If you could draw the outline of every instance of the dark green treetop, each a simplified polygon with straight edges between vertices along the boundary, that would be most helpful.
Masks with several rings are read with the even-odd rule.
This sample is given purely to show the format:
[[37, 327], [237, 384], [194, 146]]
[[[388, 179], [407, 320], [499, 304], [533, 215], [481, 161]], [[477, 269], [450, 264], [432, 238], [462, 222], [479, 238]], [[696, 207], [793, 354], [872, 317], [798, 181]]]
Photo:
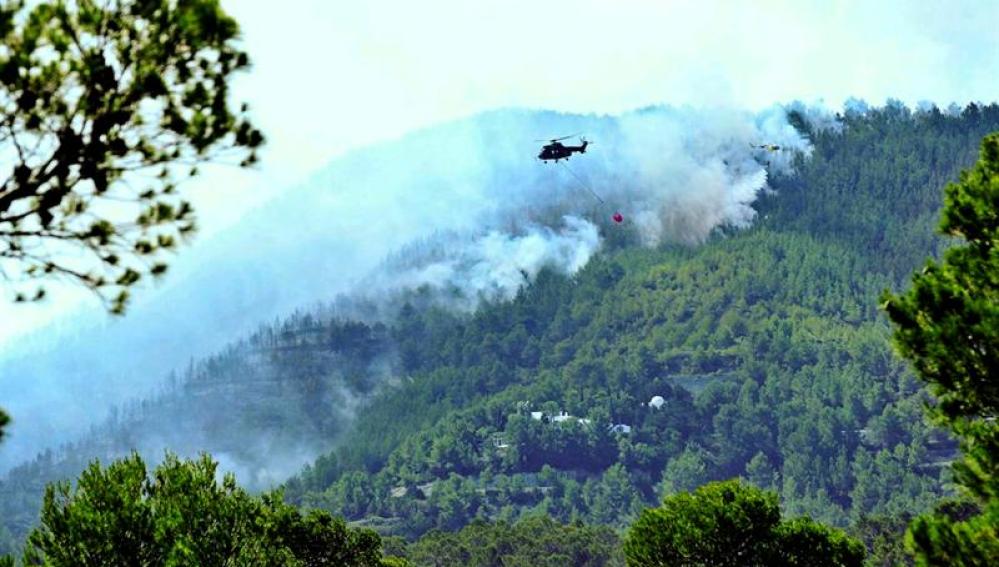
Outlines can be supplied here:
[[859, 566], [863, 564], [864, 545], [839, 530], [826, 527], [804, 517], [782, 522], [776, 493], [731, 480], [706, 484], [691, 493], [681, 493], [666, 497], [660, 507], [645, 510], [629, 529], [624, 544], [624, 550], [628, 565], [635, 566]]
[[82, 473], [74, 488], [68, 483], [51, 484], [46, 490], [39, 527], [30, 534], [25, 551], [24, 564], [79, 567], [115, 565], [172, 566], [273, 565], [277, 566], [328, 565], [376, 566], [381, 564], [380, 538], [373, 531], [348, 529], [344, 521], [317, 510], [305, 516], [283, 502], [280, 492], [253, 497], [237, 486], [233, 475], [226, 474], [220, 484], [217, 480], [217, 464], [206, 455], [197, 460], [183, 461], [170, 454], [150, 477], [141, 457], [134, 455], [102, 468], [96, 461]]

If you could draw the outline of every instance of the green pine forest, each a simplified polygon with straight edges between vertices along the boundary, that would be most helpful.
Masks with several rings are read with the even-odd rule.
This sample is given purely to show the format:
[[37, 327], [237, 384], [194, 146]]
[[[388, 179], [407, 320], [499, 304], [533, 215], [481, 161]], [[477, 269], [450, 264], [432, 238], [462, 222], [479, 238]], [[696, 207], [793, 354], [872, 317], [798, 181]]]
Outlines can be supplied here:
[[[386, 532], [415, 537], [431, 529], [455, 530], [477, 518], [510, 520], [538, 510], [560, 520], [621, 526], [666, 494], [691, 489], [708, 481], [739, 477], [779, 492], [785, 511], [845, 527], [870, 516], [898, 516], [927, 510], [947, 491], [947, 468], [957, 445], [927, 423], [922, 411], [927, 395], [889, 346], [890, 329], [876, 301], [882, 289], [903, 287], [911, 271], [947, 244], [934, 234], [944, 184], [976, 159], [981, 136], [999, 128], [999, 107], [970, 107], [958, 118], [934, 112], [914, 115], [898, 104], [860, 116], [846, 116], [844, 132], [809, 132], [817, 151], [792, 178], [774, 180], [775, 193], [759, 202], [760, 221], [751, 230], [719, 235], [700, 248], [672, 247], [647, 250], [624, 245], [607, 252], [572, 279], [546, 273], [509, 304], [488, 305], [471, 317], [404, 307], [392, 330], [405, 380], [365, 408], [343, 445], [286, 483], [291, 502], [333, 510]], [[657, 395], [665, 402], [658, 410], [648, 404]]]
[[[956, 496], [949, 465], [958, 455], [957, 442], [924, 416], [929, 393], [890, 345], [891, 327], [877, 299], [885, 289], [904, 290], [912, 273], [950, 244], [936, 233], [945, 185], [976, 161], [983, 136], [999, 129], [999, 105], [970, 105], [959, 112], [913, 111], [894, 101], [883, 107], [841, 116], [842, 130], [813, 130], [803, 116], [790, 116], [815, 147], [811, 158], [798, 157], [795, 175], [770, 179], [774, 191], [757, 200], [758, 217], [750, 229], [718, 231], [705, 245], [644, 248], [627, 228], [604, 226], [605, 249], [574, 277], [544, 271], [512, 301], [486, 304], [470, 315], [442, 309], [418, 290], [399, 302], [394, 317], [348, 320], [337, 309], [318, 307], [270, 324], [207, 360], [183, 362], [161, 394], [126, 406], [78, 442], [45, 452], [0, 480], [0, 553], [18, 550], [36, 522], [46, 482], [75, 478], [94, 456], [104, 461], [127, 454], [132, 432], [182, 406], [193, 416], [211, 416], [214, 408], [238, 403], [238, 422], [199, 421], [228, 452], [253, 452], [237, 433], [280, 431], [283, 438], [328, 437], [323, 455], [283, 483], [285, 502], [306, 509], [320, 509], [381, 534], [384, 551], [422, 565], [495, 564], [497, 549], [506, 549], [509, 565], [622, 564], [621, 531], [665, 497], [736, 477], [777, 494], [784, 517], [804, 516], [845, 530], [867, 544], [869, 565], [904, 563], [901, 540], [908, 520]], [[346, 397], [362, 400], [352, 421], [329, 409]]]

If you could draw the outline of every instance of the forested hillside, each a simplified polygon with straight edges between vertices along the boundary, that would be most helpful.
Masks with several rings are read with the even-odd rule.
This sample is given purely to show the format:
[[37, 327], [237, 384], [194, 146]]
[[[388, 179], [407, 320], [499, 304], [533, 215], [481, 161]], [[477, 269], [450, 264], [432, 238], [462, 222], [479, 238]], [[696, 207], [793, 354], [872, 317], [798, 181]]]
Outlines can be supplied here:
[[774, 180], [775, 192], [759, 204], [760, 222], [751, 230], [719, 235], [702, 248], [664, 247], [654, 251], [625, 248], [609, 251], [572, 279], [546, 274], [509, 304], [489, 305], [468, 319], [442, 311], [403, 309], [395, 328], [405, 382], [376, 399], [362, 414], [344, 445], [288, 483], [288, 496], [297, 503], [327, 508], [391, 532], [415, 536], [432, 527], [455, 529], [477, 517], [510, 519], [537, 508], [559, 519], [620, 524], [667, 492], [691, 488], [710, 480], [739, 476], [779, 491], [786, 509], [842, 525], [871, 514], [895, 515], [923, 510], [942, 493], [955, 445], [927, 425], [920, 408], [926, 396], [888, 347], [888, 329], [875, 301], [882, 288], [898, 285], [928, 255], [945, 244], [932, 235], [944, 182], [974, 161], [981, 136], [999, 127], [999, 108], [970, 106], [957, 117], [934, 111], [916, 113], [892, 103], [881, 110], [845, 116], [843, 131], [809, 131], [816, 150], [811, 159], [798, 164], [798, 175]]
[[757, 202], [758, 218], [750, 230], [718, 229], [705, 245], [643, 248], [633, 227], [603, 226], [605, 249], [574, 277], [544, 270], [511, 301], [488, 301], [473, 314], [451, 311], [417, 291], [385, 307], [343, 302], [305, 311], [268, 326], [211, 359], [191, 363], [156, 396], [120, 409], [87, 437], [15, 469], [0, 483], [0, 540], [19, 541], [34, 522], [45, 481], [74, 477], [90, 458], [120, 456], [144, 427], [162, 431], [175, 450], [193, 452], [191, 431], [215, 438], [215, 457], [259, 464], [238, 479], [265, 483], [298, 469], [305, 454], [330, 450], [286, 483], [286, 497], [293, 503], [325, 509], [388, 534], [416, 537], [432, 529], [458, 530], [477, 519], [513, 521], [538, 511], [554, 518], [620, 526], [666, 493], [737, 475], [779, 492], [787, 515], [805, 514], [843, 526], [869, 515], [898, 515], [926, 510], [944, 491], [955, 444], [926, 424], [921, 408], [926, 395], [888, 346], [889, 330], [875, 299], [885, 287], [898, 287], [925, 258], [947, 244], [933, 235], [943, 184], [974, 161], [982, 135], [999, 128], [999, 106], [970, 106], [960, 113], [917, 112], [892, 103], [883, 109], [845, 115], [842, 128], [814, 129], [803, 116], [792, 117], [815, 147], [810, 158], [796, 157], [796, 174], [771, 178], [774, 191]]
[[312, 454], [332, 447], [358, 402], [389, 372], [392, 348], [385, 326], [370, 327], [352, 322], [333, 323], [323, 308], [311, 313], [298, 313], [279, 323], [263, 326], [252, 336], [207, 359], [189, 363], [183, 371], [169, 375], [156, 397], [135, 401], [121, 408], [112, 408], [109, 418], [79, 441], [46, 450], [30, 462], [15, 467], [0, 484], [0, 509], [5, 527], [20, 537], [35, 523], [45, 483], [73, 478], [94, 458], [107, 462], [136, 450], [157, 461], [163, 457], [163, 447], [190, 456], [209, 449], [228, 470], [237, 473], [242, 484], [257, 489], [279, 483], [298, 470]]

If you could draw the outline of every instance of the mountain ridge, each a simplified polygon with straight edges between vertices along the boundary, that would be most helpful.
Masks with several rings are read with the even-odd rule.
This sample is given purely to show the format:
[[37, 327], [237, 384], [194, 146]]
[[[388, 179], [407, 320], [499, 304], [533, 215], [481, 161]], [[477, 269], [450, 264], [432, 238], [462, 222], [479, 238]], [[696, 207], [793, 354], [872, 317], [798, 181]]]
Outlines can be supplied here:
[[[286, 322], [264, 327], [246, 342], [264, 345], [279, 369], [315, 368], [315, 373], [293, 371], [282, 378], [292, 392], [258, 416], [294, 433], [300, 404], [319, 399], [309, 385], [332, 389], [351, 381], [350, 371], [333, 374], [331, 369], [357, 364], [356, 391], [374, 396], [344, 435], [354, 435], [337, 452], [318, 459], [286, 487], [293, 502], [322, 507], [411, 536], [433, 527], [456, 528], [477, 516], [512, 518], [538, 506], [562, 520], [578, 517], [605, 524], [623, 521], [613, 510], [630, 511], [653, 500], [660, 491], [680, 489], [722, 474], [742, 474], [780, 487], [788, 508], [843, 524], [854, 516], [844, 503], [861, 502], [856, 513], [918, 508], [940, 491], [937, 473], [904, 474], [947, 447], [919, 418], [922, 395], [886, 347], [887, 328], [870, 297], [916, 266], [923, 243], [942, 246], [929, 228], [939, 202], [938, 178], [948, 178], [973, 159], [978, 132], [999, 127], [997, 107], [991, 104], [973, 116], [895, 115], [897, 109], [878, 109], [865, 116], [846, 117], [843, 133], [807, 131], [817, 149], [810, 160], [798, 162], [799, 176], [774, 176], [775, 195], [765, 195], [757, 205], [761, 217], [753, 229], [718, 233], [699, 249], [675, 244], [653, 249], [628, 249], [641, 238], [628, 228], [604, 242], [605, 251], [573, 277], [543, 269], [510, 303], [486, 301], [474, 315], [448, 312], [426, 288], [405, 293], [400, 315], [391, 325], [342, 321], [335, 307], [300, 313]], [[546, 439], [531, 417], [512, 421], [521, 430], [506, 430], [518, 402], [547, 403], [549, 416], [562, 411], [599, 423], [617, 421], [653, 395], [664, 395], [686, 411], [691, 423], [650, 423], [644, 432], [630, 416], [636, 434], [656, 439], [653, 452], [601, 435], [589, 441], [585, 431], [572, 429], [564, 439]], [[496, 435], [523, 435], [526, 443], [576, 443], [592, 472], [577, 479], [578, 463], [527, 454], [528, 470], [498, 459], [482, 480], [481, 446]], [[925, 147], [940, 152], [940, 169], [927, 176], [907, 176], [905, 159], [885, 159], [884, 173], [875, 167], [896, 149]], [[840, 191], [826, 177], [850, 168], [852, 159], [861, 167], [841, 185], [871, 190], [878, 179], [903, 179], [876, 199]], [[693, 394], [663, 380], [677, 377], [734, 373], [738, 384], [709, 386]], [[37, 484], [58, 454], [9, 475], [2, 488], [8, 495], [23, 481]], [[366, 384], [368, 346], [383, 341], [394, 345], [378, 367], [389, 379]], [[240, 370], [239, 355], [226, 362], [224, 353], [191, 373], [208, 381]], [[614, 384], [642, 384], [651, 390], [624, 403], [593, 394]], [[913, 188], [924, 206], [898, 212], [880, 201]], [[838, 205], [843, 210], [867, 210], [856, 229], [840, 230], [851, 218], [817, 221]], [[748, 455], [711, 438], [754, 439], [757, 433], [767, 443]], [[31, 521], [29, 512], [11, 513], [25, 499], [4, 511], [18, 533]], [[447, 431], [448, 419], [467, 419], [479, 424], [473, 431]], [[781, 443], [824, 448], [829, 451], [786, 455]], [[917, 237], [890, 259], [883, 253], [904, 242], [911, 219]], [[777, 400], [789, 401], [789, 416], [773, 416], [768, 407]], [[533, 481], [559, 487], [558, 495], [527, 491]], [[430, 481], [442, 489], [420, 499], [413, 489]], [[762, 433], [744, 423], [748, 414], [766, 425]], [[446, 470], [429, 469], [424, 447]], [[810, 205], [822, 196], [839, 198], [824, 208]], [[412, 491], [412, 498], [390, 496], [399, 487]], [[706, 430], [708, 437], [692, 435], [692, 423]], [[829, 424], [826, 432], [807, 427], [808, 423]], [[841, 404], [839, 416], [827, 406]], [[863, 386], [877, 376], [877, 386]]]

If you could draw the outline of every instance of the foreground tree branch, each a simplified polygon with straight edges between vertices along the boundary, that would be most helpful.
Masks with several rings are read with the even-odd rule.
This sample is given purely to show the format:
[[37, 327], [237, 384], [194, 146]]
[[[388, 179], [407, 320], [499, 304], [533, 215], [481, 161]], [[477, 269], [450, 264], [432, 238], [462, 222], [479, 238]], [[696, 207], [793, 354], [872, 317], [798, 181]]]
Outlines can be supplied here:
[[220, 162], [245, 167], [257, 162], [255, 150], [263, 143], [263, 136], [246, 117], [246, 107], [230, 108], [227, 86], [233, 74], [248, 67], [248, 56], [238, 46], [238, 24], [220, 8], [218, 0], [54, 0], [26, 8], [24, 1], [0, 2], [0, 275], [14, 290], [14, 301], [42, 299], [46, 280], [65, 279], [95, 291], [113, 313], [124, 312], [131, 287], [147, 275], [160, 276], [168, 269], [163, 254], [196, 229], [194, 209], [176, 193], [179, 181], [197, 174], [199, 164]]

